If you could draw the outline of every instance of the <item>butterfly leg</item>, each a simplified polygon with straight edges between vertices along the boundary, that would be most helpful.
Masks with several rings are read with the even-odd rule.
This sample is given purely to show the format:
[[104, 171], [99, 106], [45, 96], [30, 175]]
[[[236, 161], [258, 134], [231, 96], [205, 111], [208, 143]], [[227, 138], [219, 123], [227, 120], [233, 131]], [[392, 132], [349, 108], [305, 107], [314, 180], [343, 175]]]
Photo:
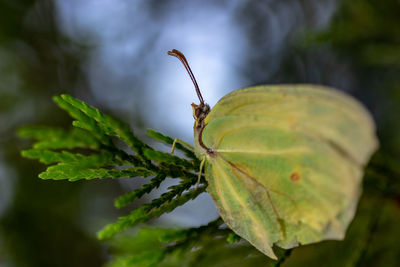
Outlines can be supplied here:
[[173, 154], [176, 146], [176, 143], [180, 143], [181, 144], [187, 148], [192, 151], [194, 150], [193, 146], [192, 146], [180, 139], [176, 138], [175, 138], [172, 145], [171, 150], [171, 152], [169, 153]]
[[201, 179], [202, 173], [202, 172], [205, 162], [205, 157], [201, 160], [200, 165], [199, 171], [198, 178], [196, 185], [196, 190], [198, 187]]

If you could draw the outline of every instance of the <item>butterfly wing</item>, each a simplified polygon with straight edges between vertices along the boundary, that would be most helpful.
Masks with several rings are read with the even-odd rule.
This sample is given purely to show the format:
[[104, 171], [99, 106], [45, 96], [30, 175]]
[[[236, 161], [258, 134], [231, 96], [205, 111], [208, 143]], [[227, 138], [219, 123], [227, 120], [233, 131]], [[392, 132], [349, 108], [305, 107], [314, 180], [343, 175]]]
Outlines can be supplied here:
[[202, 137], [205, 145], [217, 152], [215, 157], [207, 156], [206, 174], [209, 184], [208, 190], [225, 222], [233, 230], [271, 258], [275, 257], [271, 248], [274, 243], [284, 248], [315, 242], [325, 239], [342, 239], [349, 223], [353, 217], [360, 192], [360, 184], [363, 173], [363, 167], [377, 147], [374, 124], [366, 110], [355, 100], [337, 91], [309, 85], [297, 86], [262, 86], [238, 90], [221, 99], [206, 118]]

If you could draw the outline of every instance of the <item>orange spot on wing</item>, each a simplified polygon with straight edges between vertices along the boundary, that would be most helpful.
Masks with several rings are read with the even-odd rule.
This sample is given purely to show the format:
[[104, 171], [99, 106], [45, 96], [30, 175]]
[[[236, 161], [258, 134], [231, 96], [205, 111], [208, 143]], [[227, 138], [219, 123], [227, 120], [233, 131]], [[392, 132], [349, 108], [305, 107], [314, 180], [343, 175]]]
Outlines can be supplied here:
[[298, 172], [294, 172], [290, 175], [290, 179], [294, 182], [296, 182], [300, 180], [300, 178], [301, 178], [299, 173]]

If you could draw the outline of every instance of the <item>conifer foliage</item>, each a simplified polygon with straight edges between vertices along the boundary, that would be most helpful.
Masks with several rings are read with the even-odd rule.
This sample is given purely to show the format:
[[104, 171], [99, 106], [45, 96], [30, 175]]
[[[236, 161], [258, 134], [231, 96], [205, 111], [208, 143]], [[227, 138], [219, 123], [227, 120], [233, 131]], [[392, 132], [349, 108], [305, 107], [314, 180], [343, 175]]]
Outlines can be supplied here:
[[[19, 136], [33, 138], [37, 140], [32, 149], [24, 150], [21, 155], [28, 158], [37, 159], [44, 164], [51, 164], [44, 173], [39, 174], [39, 178], [57, 180], [66, 179], [70, 181], [111, 178], [134, 177], [153, 177], [149, 183], [118, 198], [115, 202], [116, 208], [121, 208], [157, 188], [167, 177], [179, 179], [179, 184], [170, 187], [168, 191], [160, 197], [122, 217], [116, 222], [105, 227], [97, 236], [101, 239], [109, 238], [124, 229], [160, 216], [166, 212], [170, 212], [179, 206], [196, 197], [205, 191], [206, 184], [203, 179], [199, 188], [191, 188], [196, 184], [197, 176], [193, 171], [199, 168], [199, 162], [191, 151], [179, 144], [175, 147], [181, 150], [189, 159], [182, 158], [155, 150], [137, 138], [126, 124], [108, 115], [103, 114], [97, 109], [83, 102], [68, 95], [61, 95], [54, 98], [55, 102], [75, 119], [72, 123], [74, 127], [69, 131], [57, 128], [45, 127], [24, 127], [19, 130]], [[150, 130], [148, 135], [167, 144], [172, 144], [173, 140], [157, 132]], [[126, 144], [133, 153], [129, 153], [115, 145], [113, 138], [118, 138]], [[80, 153], [76, 151], [83, 151], [86, 153]]]

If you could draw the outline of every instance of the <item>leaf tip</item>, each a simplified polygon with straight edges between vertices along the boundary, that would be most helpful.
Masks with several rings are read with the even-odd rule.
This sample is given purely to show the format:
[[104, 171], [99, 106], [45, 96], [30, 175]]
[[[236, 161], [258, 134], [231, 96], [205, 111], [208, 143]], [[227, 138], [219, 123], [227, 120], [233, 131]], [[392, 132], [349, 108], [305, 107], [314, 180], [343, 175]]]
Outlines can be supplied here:
[[122, 208], [123, 206], [121, 203], [120, 199], [119, 198], [115, 200], [114, 203], [114, 207], [116, 207], [118, 209]]
[[61, 100], [61, 95], [57, 95], [53, 96], [53, 101], [57, 103]]
[[111, 223], [110, 225], [108, 225], [101, 230], [97, 233], [97, 238], [100, 240], [106, 240], [112, 237], [114, 234], [112, 230], [113, 226]]
[[41, 173], [37, 176], [41, 179], [46, 180], [50, 179], [50, 178], [47, 174], [46, 172], [43, 172]]

